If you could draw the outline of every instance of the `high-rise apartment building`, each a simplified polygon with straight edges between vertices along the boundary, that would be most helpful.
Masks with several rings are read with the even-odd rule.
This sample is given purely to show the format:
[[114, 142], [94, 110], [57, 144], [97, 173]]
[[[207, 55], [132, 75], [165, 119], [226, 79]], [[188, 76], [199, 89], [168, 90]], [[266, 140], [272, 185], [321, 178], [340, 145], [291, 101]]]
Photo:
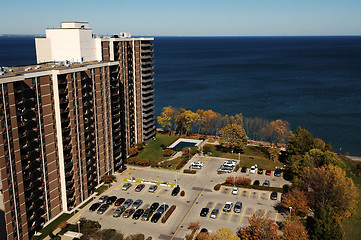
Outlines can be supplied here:
[[147, 142], [155, 136], [153, 88], [153, 38], [131, 37], [127, 34], [114, 35], [110, 38], [94, 36], [87, 23], [75, 22], [62, 23], [60, 29], [46, 29], [46, 38], [36, 38], [37, 65], [3, 68], [4, 74], [0, 76], [0, 117], [1, 125], [0, 150], [0, 171], [5, 212], [7, 239], [29, 239], [37, 230], [60, 214], [71, 211], [90, 196], [101, 182], [102, 176], [112, 173], [122, 167], [123, 161], [127, 154], [128, 149], [138, 143]]

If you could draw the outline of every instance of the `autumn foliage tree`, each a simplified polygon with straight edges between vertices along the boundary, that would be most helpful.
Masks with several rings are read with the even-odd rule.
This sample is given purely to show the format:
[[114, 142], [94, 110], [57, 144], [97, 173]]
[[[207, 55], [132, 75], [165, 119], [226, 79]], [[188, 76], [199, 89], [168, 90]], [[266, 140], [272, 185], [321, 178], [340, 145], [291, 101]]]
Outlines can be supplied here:
[[328, 209], [332, 209], [333, 213], [342, 220], [351, 216], [355, 209], [357, 202], [357, 191], [351, 178], [346, 177], [346, 173], [339, 166], [328, 165], [330, 166], [323, 166], [320, 168], [311, 169], [306, 178], [306, 183], [309, 189], [310, 205], [311, 209], [317, 214]]
[[157, 120], [160, 125], [165, 128], [168, 127], [174, 130], [175, 128], [175, 123], [178, 113], [177, 109], [174, 108], [170, 106], [166, 107], [164, 107], [162, 112], [160, 116], [157, 117]]
[[298, 215], [302, 215], [306, 216], [308, 212], [309, 207], [308, 204], [309, 202], [307, 193], [303, 191], [296, 189], [294, 189], [289, 191], [289, 192], [284, 194], [282, 200], [281, 205], [286, 208], [292, 207], [292, 212], [297, 214]]
[[217, 229], [216, 232], [211, 234], [210, 239], [215, 240], [239, 240], [241, 239], [237, 236], [232, 236], [234, 235], [233, 231], [228, 228], [219, 228], [221, 229]]
[[228, 125], [221, 129], [219, 133], [220, 137], [220, 144], [224, 147], [233, 151], [233, 150], [241, 148], [244, 144], [244, 143], [248, 138], [245, 131], [243, 127], [237, 124], [228, 124]]
[[274, 220], [270, 219], [265, 213], [264, 211], [256, 211], [253, 215], [253, 216], [249, 218], [249, 225], [240, 228], [237, 234], [240, 239], [255, 240], [277, 240], [281, 239], [280, 235], [278, 233], [278, 228]]
[[285, 223], [284, 227], [282, 229], [283, 234], [282, 239], [287, 240], [309, 240], [309, 236], [307, 230], [303, 224], [301, 223], [299, 219], [295, 218], [289, 218]]
[[287, 141], [287, 140], [291, 134], [290, 128], [290, 124], [286, 121], [283, 121], [279, 119], [278, 120], [270, 122], [270, 123], [265, 130], [266, 133], [268, 138], [267, 140], [272, 143], [275, 143], [276, 145], [279, 143]]

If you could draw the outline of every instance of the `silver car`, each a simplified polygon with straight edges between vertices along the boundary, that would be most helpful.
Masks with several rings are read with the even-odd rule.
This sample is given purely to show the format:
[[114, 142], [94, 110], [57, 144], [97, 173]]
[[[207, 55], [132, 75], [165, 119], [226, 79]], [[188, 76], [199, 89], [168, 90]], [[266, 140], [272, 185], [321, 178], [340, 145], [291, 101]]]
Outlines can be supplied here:
[[122, 207], [119, 207], [114, 211], [113, 216], [114, 217], [116, 218], [121, 216], [121, 214], [125, 211], [125, 207], [121, 206]]
[[217, 217], [219, 213], [219, 209], [213, 209], [210, 215], [210, 218], [214, 218], [213, 219], [217, 218]]
[[158, 186], [156, 185], [151, 185], [148, 190], [149, 192], [153, 192], [153, 193], [157, 190]]
[[133, 202], [133, 200], [132, 199], [128, 199], [124, 202], [123, 207], [127, 208], [130, 207]]
[[143, 201], [139, 199], [135, 201], [132, 206], [133, 209], [137, 209], [142, 205]]
[[106, 201], [109, 197], [110, 196], [104, 195], [100, 197], [98, 201], [100, 203], [105, 203]]

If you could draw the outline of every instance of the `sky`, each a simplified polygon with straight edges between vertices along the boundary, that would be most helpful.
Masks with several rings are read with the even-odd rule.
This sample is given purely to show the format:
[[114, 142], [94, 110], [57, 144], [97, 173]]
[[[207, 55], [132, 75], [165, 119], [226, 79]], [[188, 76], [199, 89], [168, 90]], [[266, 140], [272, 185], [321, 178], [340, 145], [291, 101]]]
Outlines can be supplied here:
[[47, 0], [18, 0], [16, 1], [3, 1], [0, 6], [0, 34], [45, 34], [45, 28], [59, 27], [61, 21], [87, 21], [95, 34], [115, 34], [121, 32], [129, 32], [133, 35], [158, 36], [297, 36], [320, 35], [361, 35], [361, 0], [222, 0], [184, 0], [180, 1], [168, 0], [86, 0], [63, 0], [59, 1]]

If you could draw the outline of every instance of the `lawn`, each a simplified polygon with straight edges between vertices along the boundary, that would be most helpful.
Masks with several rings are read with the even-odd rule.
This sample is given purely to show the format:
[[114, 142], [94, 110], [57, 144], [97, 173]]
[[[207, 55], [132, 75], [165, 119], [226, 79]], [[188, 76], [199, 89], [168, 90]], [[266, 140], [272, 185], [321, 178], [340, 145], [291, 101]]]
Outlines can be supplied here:
[[351, 240], [353, 240], [360, 239], [361, 233], [361, 227], [360, 229], [361, 221], [361, 170], [357, 168], [357, 164], [361, 164], [361, 162], [353, 161], [344, 157], [340, 156], [344, 161], [346, 163], [346, 167], [347, 177], [351, 177], [354, 183], [357, 188], [359, 196], [358, 199], [358, 203], [355, 214], [353, 214], [350, 218], [343, 222], [344, 232], [345, 230], [346, 235], [346, 239]]
[[162, 145], [167, 146], [168, 146], [179, 138], [179, 136], [177, 135], [172, 135], [170, 136], [166, 134], [157, 133], [156, 136], [156, 140], [150, 142], [137, 156], [138, 158], [147, 159], [151, 161], [154, 160], [159, 162], [164, 160], [166, 159], [163, 155]]
[[[240, 155], [241, 160], [240, 163], [241, 168], [243, 166], [250, 167], [256, 164], [257, 164], [258, 168], [273, 170], [276, 168], [274, 167], [280, 167], [284, 165], [280, 162], [278, 161], [272, 162], [274, 161], [269, 160], [266, 154], [261, 147], [255, 146], [245, 146], [244, 151], [245, 152]], [[208, 145], [206, 146], [210, 146], [213, 157], [220, 157], [225, 158], [234, 159], [238, 160], [238, 153], [226, 153], [219, 151], [217, 151], [216, 146], [212, 145]]]

